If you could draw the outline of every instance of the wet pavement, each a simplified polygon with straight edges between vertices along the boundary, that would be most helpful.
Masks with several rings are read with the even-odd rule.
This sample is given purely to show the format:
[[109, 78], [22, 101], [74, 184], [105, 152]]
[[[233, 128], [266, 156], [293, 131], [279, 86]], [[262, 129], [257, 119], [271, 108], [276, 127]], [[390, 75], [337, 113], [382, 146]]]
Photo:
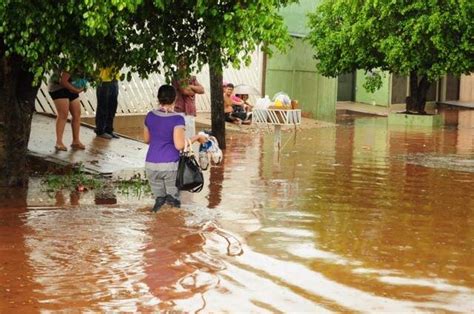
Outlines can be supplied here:
[[274, 154], [272, 134], [229, 134], [224, 163], [205, 172], [206, 186], [200, 194], [182, 196], [185, 204], [182, 210], [167, 208], [156, 214], [148, 212], [153, 200], [148, 196], [118, 195], [116, 205], [97, 205], [93, 191], [78, 195], [66, 192], [48, 196], [40, 192], [41, 184], [32, 180], [29, 191], [24, 197], [28, 205], [0, 209], [0, 313], [67, 310], [78, 311], [113, 311], [258, 312], [332, 312], [336, 311], [385, 312], [474, 312], [474, 124], [470, 124], [472, 111], [457, 113], [457, 124], [440, 129], [414, 128], [387, 125], [387, 118], [342, 116], [337, 127], [307, 129], [283, 135], [284, 148], [281, 155]]
[[[143, 175], [144, 161], [148, 146], [142, 142], [136, 141], [141, 139], [143, 135], [143, 126], [145, 115], [138, 115], [118, 116], [114, 121], [115, 132], [119, 133], [122, 138], [110, 140], [97, 137], [94, 131], [94, 119], [89, 117], [82, 119], [83, 124], [80, 131], [81, 140], [86, 146], [86, 150], [72, 150], [69, 146], [72, 140], [71, 128], [69, 122], [66, 126], [64, 134], [64, 142], [68, 148], [67, 152], [55, 151], [55, 117], [43, 114], [35, 114], [33, 118], [31, 135], [28, 148], [29, 154], [52, 163], [63, 165], [82, 164], [84, 170], [90, 173], [95, 173], [116, 178], [128, 178], [137, 173]], [[227, 133], [247, 133], [254, 134], [260, 132], [272, 132], [274, 128], [254, 125], [238, 126], [227, 122], [226, 127]], [[302, 129], [328, 127], [333, 127], [335, 124], [307, 118], [303, 118], [301, 124], [296, 127]], [[198, 130], [211, 129], [210, 113], [198, 113], [196, 120], [196, 126]]]
[[140, 173], [144, 166], [144, 161], [148, 146], [143, 143], [132, 139], [143, 135], [143, 119], [135, 119], [135, 126], [131, 124], [129, 138], [125, 137], [110, 140], [97, 137], [92, 127], [81, 126], [80, 134], [82, 143], [86, 145], [86, 150], [72, 150], [69, 146], [72, 141], [72, 134], [70, 123], [67, 123], [64, 133], [64, 142], [68, 149], [67, 152], [55, 150], [55, 118], [46, 115], [36, 114], [33, 117], [31, 135], [28, 147], [29, 153], [38, 157], [54, 163], [65, 165], [81, 163], [86, 171], [93, 173], [98, 173], [103, 175], [118, 176], [118, 174], [125, 171], [132, 174], [136, 172]]

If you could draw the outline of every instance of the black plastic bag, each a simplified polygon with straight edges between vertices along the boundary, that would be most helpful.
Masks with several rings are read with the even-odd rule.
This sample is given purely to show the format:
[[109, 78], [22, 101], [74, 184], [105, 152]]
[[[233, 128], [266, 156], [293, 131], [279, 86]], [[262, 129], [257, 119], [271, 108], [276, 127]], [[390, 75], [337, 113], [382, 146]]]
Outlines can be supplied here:
[[195, 158], [190, 142], [189, 145], [180, 153], [180, 157], [178, 167], [176, 181], [176, 186], [179, 190], [188, 191], [193, 193], [200, 192], [202, 189], [204, 184], [204, 180], [201, 168]]

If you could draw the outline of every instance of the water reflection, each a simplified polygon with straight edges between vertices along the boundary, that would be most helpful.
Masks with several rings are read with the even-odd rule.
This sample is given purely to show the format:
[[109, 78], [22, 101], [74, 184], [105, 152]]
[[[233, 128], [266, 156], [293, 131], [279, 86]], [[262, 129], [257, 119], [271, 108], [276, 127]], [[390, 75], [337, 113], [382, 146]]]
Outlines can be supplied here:
[[[209, 176], [209, 182], [208, 189], [213, 192], [208, 194], [208, 208], [214, 208], [218, 207], [222, 200], [222, 187], [224, 179], [224, 166], [222, 165], [216, 165], [209, 168], [210, 175]], [[225, 160], [223, 160], [224, 165], [225, 164]]]
[[149, 233], [152, 235], [151, 241], [147, 246], [145, 256], [145, 272], [146, 276], [144, 280], [152, 294], [160, 300], [159, 307], [160, 310], [170, 310], [174, 308], [177, 300], [188, 299], [199, 293], [200, 288], [203, 283], [199, 282], [200, 276], [199, 270], [191, 264], [182, 262], [185, 257], [201, 250], [205, 240], [202, 234], [193, 232], [189, 230], [185, 227], [183, 214], [181, 211], [172, 210], [174, 212], [164, 211], [158, 214], [154, 223], [150, 225]]
[[[462, 116], [458, 115], [457, 126], [440, 129], [407, 128], [387, 125], [385, 118], [360, 117], [342, 121], [338, 127], [298, 131], [295, 142], [292, 133], [283, 133], [283, 142], [288, 141], [276, 164], [272, 135], [239, 134], [230, 136], [222, 165], [211, 167], [205, 174], [208, 185], [180, 210], [168, 209], [153, 215], [141, 206], [132, 206], [119, 201], [119, 205], [97, 206], [84, 194], [78, 206], [69, 206], [78, 202], [67, 193], [56, 197], [51, 207], [5, 210], [0, 211], [0, 242], [8, 254], [0, 254], [0, 281], [6, 283], [0, 303], [0, 311], [31, 310], [129, 311], [280, 312], [324, 312], [329, 311], [394, 312], [435, 311], [470, 312], [474, 307], [474, 184], [472, 128], [462, 127]], [[13, 279], [24, 274], [20, 282]]]
[[[59, 207], [63, 207], [67, 204], [75, 206], [79, 205], [79, 202], [81, 197], [81, 193], [76, 191], [67, 192], [63, 190], [58, 190], [60, 191], [55, 192], [55, 206]], [[66, 193], [69, 194], [69, 202], [67, 202], [65, 195]]]
[[[0, 309], [0, 313], [4, 313], [27, 312], [38, 311], [41, 307], [38, 301], [39, 297], [37, 292], [40, 288], [34, 280], [34, 270], [29, 262], [29, 256], [30, 252], [25, 244], [25, 240], [27, 229], [21, 216], [25, 213], [26, 209], [24, 206], [16, 207], [20, 202], [25, 202], [26, 198], [26, 190], [14, 192], [10, 190], [9, 196], [15, 195], [17, 198], [17, 203], [12, 202], [8, 202], [0, 207]], [[8, 198], [3, 198], [3, 200], [8, 200]]]

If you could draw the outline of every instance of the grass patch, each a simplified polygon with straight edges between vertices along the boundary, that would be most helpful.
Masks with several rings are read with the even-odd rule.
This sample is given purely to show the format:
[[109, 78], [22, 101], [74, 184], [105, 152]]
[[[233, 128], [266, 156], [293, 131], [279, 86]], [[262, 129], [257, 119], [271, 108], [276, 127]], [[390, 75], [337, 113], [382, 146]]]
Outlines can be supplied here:
[[65, 171], [61, 174], [46, 174], [46, 175], [42, 182], [45, 186], [47, 192], [55, 192], [59, 190], [66, 190], [83, 192], [89, 190], [98, 189], [104, 186], [105, 182], [105, 179], [96, 175], [92, 175], [85, 172], [83, 164], [79, 163], [74, 165], [71, 169]]
[[140, 198], [151, 193], [151, 190], [147, 179], [138, 174], [133, 175], [130, 179], [120, 179], [115, 180], [97, 175], [87, 173], [82, 162], [69, 167], [63, 168], [44, 174], [42, 181], [44, 189], [50, 197], [54, 197], [54, 193], [63, 190], [81, 192], [85, 192], [93, 190], [98, 194], [111, 194], [118, 193], [129, 196]]
[[151, 194], [151, 189], [149, 183], [147, 179], [142, 177], [139, 173], [137, 173], [129, 179], [119, 179], [113, 182], [115, 187], [119, 193], [139, 197], [143, 196], [145, 194]]

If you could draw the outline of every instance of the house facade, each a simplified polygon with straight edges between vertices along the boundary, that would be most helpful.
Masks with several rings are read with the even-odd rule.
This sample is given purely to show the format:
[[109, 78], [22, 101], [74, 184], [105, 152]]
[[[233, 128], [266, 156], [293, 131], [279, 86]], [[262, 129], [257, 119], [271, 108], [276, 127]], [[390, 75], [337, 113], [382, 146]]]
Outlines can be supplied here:
[[313, 57], [313, 49], [304, 39], [308, 32], [306, 15], [314, 10], [319, 1], [309, 0], [301, 0], [298, 4], [293, 4], [281, 10], [281, 13], [285, 20], [292, 38], [292, 42], [288, 43], [290, 48], [284, 53], [275, 53], [270, 57], [266, 56], [265, 61], [263, 83], [263, 93], [271, 97], [278, 92], [286, 92], [291, 98], [297, 100], [304, 116], [325, 121], [334, 122], [336, 115], [337, 83], [337, 79], [324, 77], [316, 71], [316, 61]]
[[[366, 74], [362, 69], [355, 72], [338, 78], [338, 90], [337, 101], [349, 101], [387, 107], [396, 104], [404, 104], [406, 98], [409, 94], [409, 79], [408, 77], [387, 73], [382, 74], [382, 87], [373, 93], [366, 91], [363, 86], [366, 78]], [[460, 78], [452, 75], [446, 75], [440, 80], [430, 85], [427, 96], [427, 102], [433, 104], [436, 102], [453, 101], [468, 102], [474, 102], [474, 76], [470, 76], [462, 75]]]

